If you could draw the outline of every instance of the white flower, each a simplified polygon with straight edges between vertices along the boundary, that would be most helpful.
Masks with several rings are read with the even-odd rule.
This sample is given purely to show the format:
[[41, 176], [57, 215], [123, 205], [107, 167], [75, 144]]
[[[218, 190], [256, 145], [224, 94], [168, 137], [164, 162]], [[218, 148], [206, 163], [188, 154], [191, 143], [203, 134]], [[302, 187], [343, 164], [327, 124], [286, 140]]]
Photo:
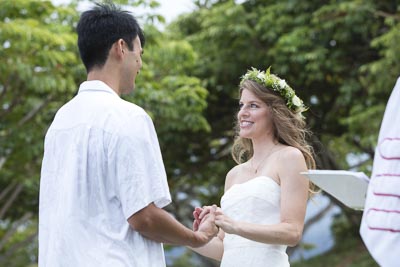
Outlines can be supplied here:
[[275, 75], [270, 73], [270, 68], [268, 68], [266, 72], [262, 71], [253, 68], [247, 71], [247, 73], [243, 76], [241, 80], [240, 85], [246, 80], [251, 80], [258, 83], [263, 86], [272, 90], [279, 93], [281, 97], [285, 100], [287, 107], [296, 113], [300, 113], [307, 110], [307, 107], [304, 106], [303, 101], [299, 97], [295, 95], [295, 91], [288, 85], [284, 79], [282, 79]]
[[302, 104], [302, 100], [301, 102], [300, 98], [295, 95], [294, 97], [293, 95], [292, 101], [293, 105], [297, 107], [300, 107]]
[[279, 87], [282, 89], [284, 89], [287, 85], [286, 81], [283, 79], [282, 78], [279, 82]]

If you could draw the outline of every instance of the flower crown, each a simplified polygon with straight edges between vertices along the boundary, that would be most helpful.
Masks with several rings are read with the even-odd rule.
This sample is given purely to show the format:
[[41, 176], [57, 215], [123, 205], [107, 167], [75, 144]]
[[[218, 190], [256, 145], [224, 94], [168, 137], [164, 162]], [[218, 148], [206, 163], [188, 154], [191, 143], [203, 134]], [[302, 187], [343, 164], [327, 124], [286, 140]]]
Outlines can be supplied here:
[[287, 107], [291, 110], [296, 113], [300, 113], [306, 111], [308, 108], [304, 105], [302, 100], [296, 95], [294, 90], [288, 85], [284, 79], [280, 79], [279, 77], [275, 75], [270, 73], [270, 67], [265, 71], [267, 72], [261, 71], [253, 67], [250, 71], [249, 69], [246, 74], [242, 76], [240, 84], [241, 86], [244, 81], [249, 80], [253, 81], [267, 88], [271, 88], [274, 91], [279, 93], [283, 98], [286, 102]]

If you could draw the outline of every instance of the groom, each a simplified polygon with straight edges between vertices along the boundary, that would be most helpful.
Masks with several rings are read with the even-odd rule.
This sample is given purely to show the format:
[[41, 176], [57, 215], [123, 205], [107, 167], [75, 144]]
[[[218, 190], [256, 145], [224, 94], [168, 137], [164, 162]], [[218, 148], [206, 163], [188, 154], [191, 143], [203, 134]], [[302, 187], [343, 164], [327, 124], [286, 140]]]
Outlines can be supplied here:
[[214, 210], [195, 232], [190, 230], [177, 221], [163, 209], [171, 200], [164, 167], [156, 133], [151, 119], [141, 107], [121, 99], [119, 95], [131, 92], [135, 85], [135, 79], [142, 65], [142, 56], [145, 40], [142, 30], [132, 15], [111, 5], [103, 4], [83, 13], [77, 26], [79, 52], [87, 71], [87, 80], [80, 85], [78, 94], [58, 111], [46, 135], [45, 148], [41, 171], [39, 217], [39, 267], [71, 266], [78, 267], [96, 266], [155, 267], [165, 266], [162, 243], [198, 247], [204, 245], [216, 235], [217, 229], [214, 223]]

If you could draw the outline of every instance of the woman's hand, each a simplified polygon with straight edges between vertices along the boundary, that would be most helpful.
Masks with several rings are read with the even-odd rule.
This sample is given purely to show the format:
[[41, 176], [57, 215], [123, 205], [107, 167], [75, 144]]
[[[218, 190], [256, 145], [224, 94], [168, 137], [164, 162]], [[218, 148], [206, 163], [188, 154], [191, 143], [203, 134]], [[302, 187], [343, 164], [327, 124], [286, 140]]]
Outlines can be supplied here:
[[215, 212], [215, 224], [222, 229], [225, 233], [232, 234], [236, 234], [237, 232], [237, 222], [233, 220], [229, 217], [226, 215], [224, 215], [221, 209], [220, 209]]
[[194, 219], [193, 222], [193, 231], [197, 231], [201, 222], [201, 219], [200, 221], [199, 216], [203, 209], [199, 207], [196, 207], [194, 211], [193, 212]]
[[194, 219], [193, 224], [193, 231], [197, 231], [199, 228], [199, 227], [203, 221], [211, 211], [211, 210], [215, 211], [222, 210], [216, 205], [215, 204], [211, 206], [203, 206], [202, 208], [198, 207], [197, 206], [193, 212]]

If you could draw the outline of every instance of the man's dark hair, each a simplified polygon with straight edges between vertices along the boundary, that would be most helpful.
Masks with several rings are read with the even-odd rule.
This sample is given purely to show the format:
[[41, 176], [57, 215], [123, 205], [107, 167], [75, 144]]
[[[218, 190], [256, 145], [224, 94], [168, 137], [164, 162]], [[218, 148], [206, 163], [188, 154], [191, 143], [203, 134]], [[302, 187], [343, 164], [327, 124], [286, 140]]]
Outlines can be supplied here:
[[121, 38], [127, 43], [129, 50], [133, 51], [133, 41], [138, 35], [140, 39], [142, 47], [144, 47], [145, 40], [143, 32], [135, 18], [128, 12], [122, 10], [113, 4], [108, 3], [106, 4], [97, 4], [93, 9], [83, 12], [77, 25], [78, 41], [78, 45], [81, 58], [86, 68], [87, 72], [91, 71], [95, 67], [102, 67], [105, 63], [108, 57], [109, 51], [114, 43]]

